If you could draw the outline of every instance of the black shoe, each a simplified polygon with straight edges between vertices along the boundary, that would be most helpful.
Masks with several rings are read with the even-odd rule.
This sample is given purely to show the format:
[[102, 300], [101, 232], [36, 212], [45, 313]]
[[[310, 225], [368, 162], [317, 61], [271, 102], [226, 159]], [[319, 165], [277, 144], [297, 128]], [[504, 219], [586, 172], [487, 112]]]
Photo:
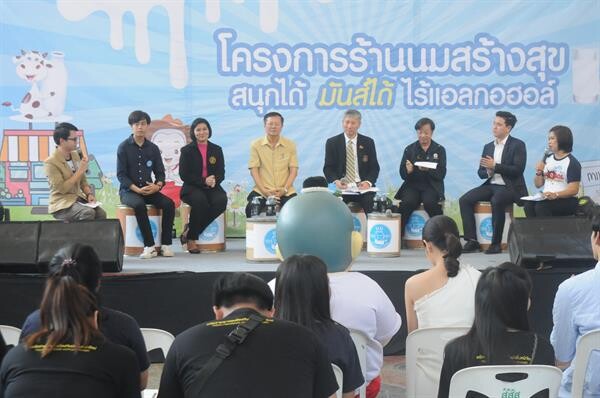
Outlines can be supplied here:
[[475, 240], [468, 240], [464, 245], [462, 251], [464, 253], [478, 252], [482, 249], [480, 249], [480, 244]]
[[182, 246], [186, 245], [188, 241], [188, 237], [187, 237], [189, 230], [189, 223], [187, 224], [185, 224], [183, 230], [182, 234], [180, 236], [180, 241]]
[[487, 254], [497, 254], [502, 253], [501, 245], [499, 244], [491, 244], [488, 248], [484, 253]]

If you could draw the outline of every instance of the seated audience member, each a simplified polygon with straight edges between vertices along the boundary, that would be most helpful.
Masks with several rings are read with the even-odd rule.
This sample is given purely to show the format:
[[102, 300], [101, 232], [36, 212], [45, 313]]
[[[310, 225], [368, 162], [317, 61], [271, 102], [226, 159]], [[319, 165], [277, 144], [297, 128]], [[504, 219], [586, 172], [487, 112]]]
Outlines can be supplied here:
[[8, 398], [16, 397], [107, 398], [140, 398], [139, 371], [135, 355], [130, 349], [106, 340], [98, 330], [98, 308], [94, 295], [77, 281], [80, 277], [72, 258], [66, 258], [60, 266], [55, 266], [55, 272], [47, 279], [40, 310], [42, 323], [40, 330], [27, 337], [25, 341], [9, 351], [4, 359], [0, 368], [0, 397]]
[[[600, 329], [600, 211], [600, 207], [596, 207], [592, 220], [592, 227], [591, 242], [594, 258], [599, 261], [593, 269], [567, 279], [559, 285], [555, 298], [553, 310], [553, 320], [554, 324], [550, 339], [555, 351], [558, 366], [564, 369], [562, 384], [558, 396], [562, 398], [571, 397], [572, 381], [574, 367], [572, 361], [574, 360], [577, 344], [581, 336], [591, 331]], [[600, 351], [596, 350], [590, 356], [585, 378], [583, 397], [600, 397]]]
[[[136, 320], [124, 313], [103, 306], [99, 306], [98, 322], [100, 331], [107, 340], [130, 349], [135, 353], [140, 371], [140, 389], [146, 388], [148, 377], [148, 369], [150, 365], [144, 340]], [[64, 263], [69, 264], [69, 275], [78, 283], [85, 287], [98, 298], [102, 271], [100, 259], [93, 248], [87, 245], [75, 244], [59, 250], [50, 262], [48, 280], [64, 272]], [[21, 340], [41, 330], [43, 321], [41, 311], [37, 310], [28, 316], [22, 327]]]
[[531, 331], [527, 314], [530, 303], [530, 296], [532, 285], [528, 271], [514, 264], [506, 262], [496, 267], [489, 267], [483, 271], [477, 285], [475, 296], [475, 319], [468, 333], [448, 343], [445, 348], [443, 365], [441, 371], [438, 398], [448, 397], [450, 382], [453, 375], [460, 370], [469, 367], [485, 365], [527, 365], [531, 364], [554, 365], [554, 352], [549, 342], [543, 337]]
[[[431, 139], [435, 128], [435, 124], [430, 118], [422, 118], [414, 125], [418, 140], [405, 147], [399, 169], [400, 175], [404, 181], [394, 198], [401, 200], [400, 211], [402, 215], [402, 233], [412, 213], [423, 203], [424, 208], [430, 217], [443, 214], [441, 202], [445, 199], [444, 192], [444, 180], [446, 173], [446, 153], [444, 147]], [[435, 169], [414, 165], [417, 162], [428, 162], [437, 164]]]
[[429, 270], [413, 276], [406, 281], [405, 288], [405, 300], [408, 334], [417, 328], [434, 327], [468, 326], [472, 323], [474, 315], [474, 291], [481, 272], [468, 265], [459, 264], [458, 258], [461, 254], [461, 247], [458, 229], [455, 222], [447, 216], [440, 215], [430, 218], [424, 226], [422, 235], [425, 246], [425, 253], [432, 266]]
[[567, 216], [574, 215], [578, 204], [577, 197], [581, 179], [581, 166], [577, 159], [571, 154], [573, 143], [573, 136], [571, 131], [568, 127], [559, 125], [551, 128], [548, 137], [548, 145], [551, 155], [536, 164], [536, 174], [534, 180], [536, 188], [544, 187], [542, 193], [545, 199], [541, 201], [525, 201], [524, 208], [527, 217], [554, 216]]
[[[383, 348], [400, 329], [402, 321], [393, 304], [381, 287], [373, 280], [360, 272], [348, 272], [352, 261], [360, 252], [362, 245], [362, 239], [359, 233], [354, 230], [352, 216], [348, 207], [325, 188], [316, 188], [301, 194], [282, 209], [277, 222], [277, 233], [279, 250], [284, 258], [297, 254], [310, 254], [322, 259], [327, 266], [329, 279], [331, 318], [347, 328], [359, 331], [366, 335], [368, 340], [367, 347], [366, 367], [363, 371], [367, 384], [367, 398], [376, 397], [380, 389], [381, 379], [380, 374], [383, 363]], [[272, 290], [276, 291], [275, 281], [271, 281]]]
[[197, 325], [178, 335], [170, 349], [163, 370], [159, 391], [159, 398], [192, 397], [250, 397], [323, 398], [332, 396], [338, 388], [326, 351], [315, 335], [307, 329], [294, 323], [272, 318], [273, 310], [273, 295], [267, 284], [260, 278], [246, 273], [231, 273], [220, 276], [215, 282], [213, 294], [213, 309], [216, 320]]
[[354, 343], [347, 329], [338, 323], [332, 320], [329, 303], [329, 285], [326, 266], [319, 258], [309, 255], [295, 255], [287, 258], [278, 268], [276, 275], [275, 310], [276, 318], [294, 322], [306, 327], [314, 332], [327, 349], [330, 362], [339, 366], [343, 373], [343, 385], [342, 389], [344, 398], [354, 398], [354, 393], [364, 382], [359, 360]]
[[181, 199], [191, 207], [189, 222], [181, 238], [182, 243], [187, 243], [188, 252], [194, 254], [201, 253], [196, 241], [204, 230], [220, 215], [225, 211], [227, 204], [227, 195], [221, 186], [225, 175], [224, 157], [221, 147], [208, 140], [212, 135], [212, 129], [208, 121], [202, 118], [197, 118], [192, 123], [190, 130], [190, 137], [192, 142], [181, 148], [181, 154], [179, 164], [179, 171], [183, 184], [181, 191]]
[[69, 123], [61, 123], [56, 126], [53, 135], [53, 139], [56, 145], [56, 150], [44, 162], [44, 170], [47, 176], [50, 190], [48, 206], [48, 211], [55, 219], [71, 222], [77, 221], [106, 219], [106, 212], [99, 206], [93, 208], [88, 205], [97, 202], [85, 175], [88, 170], [89, 160], [87, 156], [80, 157], [78, 146], [77, 127]]

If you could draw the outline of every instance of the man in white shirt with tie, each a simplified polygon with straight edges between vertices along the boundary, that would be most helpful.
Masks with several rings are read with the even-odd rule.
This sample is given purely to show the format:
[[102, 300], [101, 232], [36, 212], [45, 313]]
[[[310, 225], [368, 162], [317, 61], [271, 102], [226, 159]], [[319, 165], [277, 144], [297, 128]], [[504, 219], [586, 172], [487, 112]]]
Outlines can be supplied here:
[[489, 254], [501, 253], [501, 242], [505, 221], [505, 208], [515, 202], [522, 206], [520, 198], [527, 195], [527, 190], [523, 174], [527, 159], [525, 143], [510, 135], [518, 119], [512, 113], [504, 111], [498, 111], [493, 123], [493, 130], [494, 140], [484, 146], [478, 171], [479, 177], [486, 180], [483, 184], [465, 193], [459, 200], [461, 216], [463, 223], [465, 244], [462, 252], [472, 252], [480, 250], [475, 228], [474, 205], [480, 201], [490, 201], [492, 208], [492, 223], [493, 233], [490, 246], [484, 253]]
[[[351, 109], [345, 112], [342, 123], [344, 132], [328, 139], [326, 143], [326, 150], [323, 171], [328, 183], [334, 182], [341, 191], [355, 186], [360, 190], [365, 190], [374, 186], [378, 176], [380, 168], [377, 160], [377, 156], [373, 139], [358, 133], [361, 123], [361, 115], [359, 111]], [[358, 195], [343, 195], [344, 202], [358, 202], [366, 213], [372, 212], [374, 192], [368, 192]]]

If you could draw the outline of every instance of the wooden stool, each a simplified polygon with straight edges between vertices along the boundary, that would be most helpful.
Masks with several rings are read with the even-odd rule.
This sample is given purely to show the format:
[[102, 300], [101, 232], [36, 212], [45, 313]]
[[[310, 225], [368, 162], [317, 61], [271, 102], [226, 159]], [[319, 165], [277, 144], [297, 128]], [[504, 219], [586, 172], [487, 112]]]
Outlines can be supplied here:
[[[476, 227], [477, 240], [481, 246], [482, 250], [486, 250], [490, 246], [493, 233], [491, 202], [477, 202], [474, 208]], [[506, 208], [504, 229], [502, 234], [501, 245], [502, 250], [507, 250], [507, 243], [508, 231], [513, 218], [513, 206], [512, 204]]]
[[352, 214], [354, 226], [354, 230], [360, 233], [362, 237], [363, 241], [363, 249], [367, 248], [367, 216], [361, 206], [354, 202], [351, 202], [347, 204]]
[[388, 257], [396, 257], [400, 256], [401, 244], [401, 214], [393, 214], [389, 215], [369, 213], [367, 224], [368, 228], [367, 252], [369, 256]]
[[[125, 248], [123, 253], [126, 255], [138, 255], [143, 252], [144, 244], [143, 238], [136, 219], [134, 209], [125, 205], [119, 205], [117, 208], [117, 218], [118, 218], [123, 232]], [[152, 205], [146, 205], [149, 221], [157, 252], [160, 250], [161, 232], [162, 210], [157, 208]]]
[[276, 247], [277, 243], [276, 232], [276, 227], [277, 217], [273, 216], [251, 217], [246, 220], [246, 257], [247, 261], [258, 262], [278, 262], [279, 260], [276, 254]]
[[[197, 244], [201, 252], [221, 252], [225, 250], [226, 246], [226, 239], [225, 235], [226, 227], [226, 223], [225, 212], [220, 215], [210, 224], [206, 228], [200, 235], [197, 241]], [[180, 210], [182, 221], [182, 225], [189, 223], [189, 217], [191, 208], [187, 203], [181, 202]]]
[[424, 244], [422, 238], [422, 232], [425, 224], [430, 218], [428, 214], [425, 210], [422, 203], [411, 215], [408, 220], [406, 224], [403, 238], [406, 245], [406, 247], [413, 249], [424, 248]]

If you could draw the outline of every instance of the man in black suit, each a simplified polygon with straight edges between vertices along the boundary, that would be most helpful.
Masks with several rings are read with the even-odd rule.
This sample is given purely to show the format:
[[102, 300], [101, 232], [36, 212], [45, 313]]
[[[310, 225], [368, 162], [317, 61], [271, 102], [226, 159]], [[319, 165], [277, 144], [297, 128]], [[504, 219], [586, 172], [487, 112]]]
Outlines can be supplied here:
[[[326, 143], [326, 151], [323, 171], [328, 183], [334, 182], [339, 190], [343, 190], [353, 187], [363, 190], [373, 187], [378, 177], [380, 168], [377, 159], [374, 141], [370, 138], [358, 133], [361, 122], [361, 115], [359, 111], [350, 109], [345, 112], [342, 124], [344, 132], [328, 139]], [[368, 192], [357, 195], [343, 195], [344, 203], [355, 202], [359, 203], [366, 213], [372, 212], [374, 192]]]
[[498, 111], [492, 127], [495, 140], [485, 145], [483, 151], [478, 172], [479, 177], [486, 180], [482, 185], [469, 191], [461, 197], [459, 201], [464, 230], [464, 237], [466, 241], [462, 252], [471, 252], [481, 250], [476, 238], [474, 207], [477, 201], [490, 201], [492, 208], [492, 219], [493, 233], [491, 245], [484, 253], [489, 254], [501, 253], [501, 242], [505, 221], [505, 208], [515, 202], [520, 205], [520, 198], [527, 195], [527, 190], [523, 174], [526, 164], [526, 147], [524, 142], [509, 135], [517, 121], [516, 117], [510, 112]]

